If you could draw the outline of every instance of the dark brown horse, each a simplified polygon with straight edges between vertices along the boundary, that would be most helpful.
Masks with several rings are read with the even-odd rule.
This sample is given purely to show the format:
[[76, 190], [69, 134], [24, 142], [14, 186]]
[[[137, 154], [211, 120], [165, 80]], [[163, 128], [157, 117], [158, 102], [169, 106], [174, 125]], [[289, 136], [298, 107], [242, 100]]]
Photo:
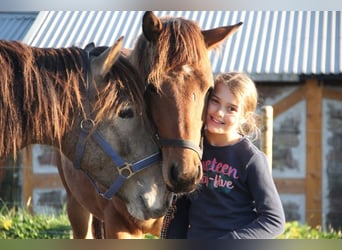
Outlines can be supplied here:
[[[143, 219], [162, 217], [171, 201], [171, 194], [167, 189], [162, 177], [159, 149], [151, 137], [149, 124], [145, 116], [144, 90], [142, 81], [128, 60], [120, 55], [122, 38], [114, 46], [100, 51], [89, 48], [83, 49], [74, 47], [66, 48], [34, 48], [18, 42], [0, 41], [0, 127], [0, 155], [5, 157], [27, 145], [35, 143], [52, 145], [61, 150], [65, 156], [73, 162], [74, 167], [83, 171], [75, 170], [84, 177], [89, 178], [100, 195], [109, 198], [114, 194], [121, 199], [125, 208], [134, 217]], [[150, 167], [141, 171], [144, 167]]]
[[170, 191], [177, 193], [186, 193], [194, 190], [202, 177], [201, 156], [201, 129], [203, 125], [202, 113], [205, 102], [205, 97], [208, 91], [213, 85], [213, 76], [208, 54], [209, 50], [219, 46], [226, 38], [235, 32], [242, 23], [231, 26], [228, 26], [202, 31], [196, 22], [187, 19], [170, 17], [159, 18], [152, 12], [148, 11], [143, 15], [142, 28], [143, 33], [138, 39], [134, 48], [129, 56], [130, 60], [144, 78], [146, 87], [146, 99], [150, 114], [156, 128], [156, 138], [162, 151], [163, 160], [162, 165], [163, 177]]
[[[200, 162], [201, 152], [200, 146], [202, 122], [202, 111], [208, 89], [212, 86], [213, 82], [211, 67], [208, 56], [208, 51], [219, 45], [242, 24], [201, 31], [195, 22], [181, 18], [167, 18], [159, 19], [151, 12], [146, 12], [143, 19], [143, 33], [137, 41], [135, 48], [128, 57], [144, 78], [146, 91], [145, 95], [150, 116], [155, 126], [156, 138], [162, 148], [163, 164], [162, 170], [164, 179], [171, 191], [180, 193], [189, 192], [193, 190], [200, 179], [202, 171]], [[135, 218], [123, 207], [121, 202], [114, 197], [112, 201], [107, 201], [98, 197], [85, 178], [75, 171], [68, 163], [63, 163], [63, 168], [73, 177], [68, 184], [75, 196], [69, 197], [75, 209], [72, 211], [82, 211], [84, 218], [89, 218], [89, 211], [104, 223], [105, 238], [142, 238], [145, 233], [159, 234], [162, 218], [143, 220]], [[81, 218], [80, 213], [76, 212], [73, 217], [76, 225], [78, 225], [76, 237], [85, 237], [88, 227], [88, 221]], [[87, 191], [77, 190], [77, 186]]]

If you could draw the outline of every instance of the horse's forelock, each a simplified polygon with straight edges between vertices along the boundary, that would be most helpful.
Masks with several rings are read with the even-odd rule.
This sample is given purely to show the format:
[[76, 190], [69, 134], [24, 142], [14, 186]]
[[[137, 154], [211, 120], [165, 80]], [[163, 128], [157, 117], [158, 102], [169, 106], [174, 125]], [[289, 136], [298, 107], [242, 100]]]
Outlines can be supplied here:
[[193, 21], [181, 18], [175, 18], [165, 17], [161, 19], [163, 23], [163, 29], [155, 46], [148, 46], [148, 41], [140, 37], [132, 54], [136, 54], [133, 59], [138, 67], [145, 67], [140, 70], [144, 73], [150, 73], [146, 77], [146, 81], [156, 84], [160, 82], [160, 78], [167, 72], [179, 68], [184, 65], [188, 65], [196, 67], [196, 65], [210, 65], [208, 57], [208, 51], [205, 45], [201, 30], [197, 23]]
[[101, 120], [103, 116], [104, 117], [110, 115], [117, 115], [120, 110], [126, 106], [133, 105], [138, 113], [143, 113], [145, 108], [144, 95], [143, 97], [144, 87], [143, 80], [140, 75], [127, 59], [122, 56], [120, 56], [104, 79], [105, 83], [105, 87], [101, 90], [99, 95], [100, 97], [95, 105], [95, 109], [98, 110], [96, 120], [97, 121]]

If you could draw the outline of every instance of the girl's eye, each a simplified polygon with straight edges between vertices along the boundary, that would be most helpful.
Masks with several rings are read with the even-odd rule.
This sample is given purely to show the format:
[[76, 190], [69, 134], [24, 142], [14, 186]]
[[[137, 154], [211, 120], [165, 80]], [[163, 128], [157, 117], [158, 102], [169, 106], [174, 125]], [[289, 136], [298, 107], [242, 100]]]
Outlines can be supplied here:
[[229, 106], [225, 109], [229, 112], [236, 112], [237, 110], [237, 108], [233, 106]]
[[209, 100], [213, 103], [218, 103], [218, 100], [214, 98], [212, 98]]

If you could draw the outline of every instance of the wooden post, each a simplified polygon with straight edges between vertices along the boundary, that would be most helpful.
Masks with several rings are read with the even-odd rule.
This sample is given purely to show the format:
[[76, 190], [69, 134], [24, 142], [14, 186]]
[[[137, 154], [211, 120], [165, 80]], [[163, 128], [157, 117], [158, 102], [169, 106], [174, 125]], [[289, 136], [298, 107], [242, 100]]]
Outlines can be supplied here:
[[23, 204], [26, 209], [31, 213], [33, 212], [32, 205], [32, 200], [33, 180], [32, 159], [31, 146], [28, 146], [22, 150], [23, 158], [22, 166], [23, 168]]
[[307, 111], [306, 122], [306, 221], [312, 228], [322, 224], [322, 105], [323, 87], [314, 79], [308, 79], [305, 84], [306, 107]]
[[262, 110], [261, 125], [260, 149], [266, 154], [269, 164], [270, 170], [272, 173], [272, 152], [273, 132], [273, 110], [272, 106], [264, 106], [260, 109]]

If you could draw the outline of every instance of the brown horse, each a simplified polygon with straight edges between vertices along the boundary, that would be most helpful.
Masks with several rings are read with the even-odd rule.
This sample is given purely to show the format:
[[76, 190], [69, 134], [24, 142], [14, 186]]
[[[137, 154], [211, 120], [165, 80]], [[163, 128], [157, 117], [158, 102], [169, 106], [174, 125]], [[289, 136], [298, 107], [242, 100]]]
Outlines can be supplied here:
[[[134, 49], [128, 57], [144, 78], [146, 90], [145, 95], [151, 119], [156, 127], [156, 136], [162, 149], [163, 161], [163, 177], [170, 190], [180, 193], [189, 192], [195, 188], [201, 176], [202, 171], [200, 162], [201, 152], [200, 146], [202, 121], [202, 112], [207, 92], [213, 83], [211, 68], [208, 56], [208, 51], [218, 45], [238, 28], [241, 24], [202, 31], [194, 22], [180, 18], [167, 18], [159, 19], [151, 12], [146, 12], [143, 19], [143, 33], [138, 40]], [[74, 196], [69, 198], [74, 210], [69, 208], [74, 211], [82, 211], [84, 218], [89, 218], [89, 211], [98, 219], [104, 223], [105, 238], [142, 238], [145, 233], [159, 235], [162, 218], [146, 220], [140, 220], [133, 217], [115, 196], [112, 201], [107, 201], [96, 196], [96, 192], [91, 191], [91, 186], [80, 174], [77, 178], [73, 175], [78, 174], [66, 161], [62, 166], [73, 177], [67, 184]], [[73, 228], [75, 237], [85, 237], [88, 227], [88, 221], [81, 218], [80, 213], [76, 213], [73, 218], [79, 227]], [[76, 190], [74, 186], [81, 186], [87, 192]]]
[[194, 190], [202, 177], [201, 156], [201, 129], [203, 125], [202, 113], [205, 102], [205, 97], [208, 91], [213, 85], [213, 76], [208, 54], [209, 50], [219, 46], [226, 38], [235, 32], [242, 23], [230, 26], [221, 27], [209, 30], [202, 31], [196, 22], [187, 19], [170, 17], [159, 18], [150, 11], [146, 11], [143, 17], [141, 34], [129, 56], [130, 60], [145, 80], [146, 92], [146, 100], [151, 118], [156, 128], [156, 138], [161, 148], [163, 157], [162, 166], [163, 177], [170, 191], [177, 193], [187, 193]]
[[[52, 145], [61, 150], [65, 156], [73, 162], [74, 167], [84, 171], [77, 171], [91, 180], [95, 188], [105, 187], [108, 191], [97, 190], [101, 196], [109, 198], [115, 193], [125, 204], [127, 211], [136, 218], [145, 219], [161, 217], [171, 203], [171, 195], [162, 179], [159, 148], [153, 141], [150, 134], [151, 129], [145, 121], [145, 107], [142, 81], [126, 58], [120, 56], [122, 37], [114, 46], [100, 51], [89, 48], [83, 49], [74, 47], [68, 48], [34, 48], [15, 41], [0, 41], [0, 127], [0, 155], [5, 157], [27, 145], [35, 143]], [[134, 173], [148, 166], [146, 170]]]

